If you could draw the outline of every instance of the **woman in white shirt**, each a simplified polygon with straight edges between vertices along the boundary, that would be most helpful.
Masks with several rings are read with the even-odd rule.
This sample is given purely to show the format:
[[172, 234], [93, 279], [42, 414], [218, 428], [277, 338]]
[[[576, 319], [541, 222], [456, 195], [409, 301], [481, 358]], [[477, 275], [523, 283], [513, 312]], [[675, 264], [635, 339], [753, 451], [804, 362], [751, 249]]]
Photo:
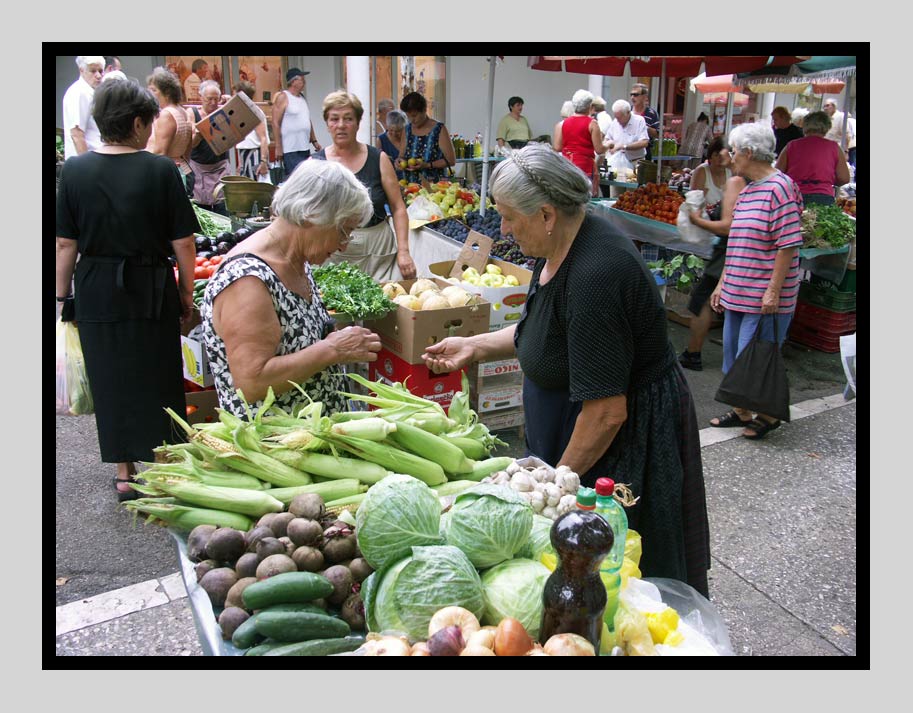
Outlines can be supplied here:
[[721, 202], [725, 191], [726, 184], [731, 175], [731, 158], [723, 137], [716, 137], [710, 143], [707, 150], [708, 160], [696, 167], [692, 173], [690, 185], [690, 190], [704, 190], [706, 204], [709, 208]]
[[[260, 107], [254, 104], [254, 112], [261, 121], [237, 146], [239, 153], [239, 175], [255, 180], [262, 176], [269, 176], [269, 139], [267, 126], [268, 122], [264, 113]], [[256, 91], [255, 86], [247, 81], [240, 81], [233, 89], [235, 94], [243, 91], [253, 102]]]

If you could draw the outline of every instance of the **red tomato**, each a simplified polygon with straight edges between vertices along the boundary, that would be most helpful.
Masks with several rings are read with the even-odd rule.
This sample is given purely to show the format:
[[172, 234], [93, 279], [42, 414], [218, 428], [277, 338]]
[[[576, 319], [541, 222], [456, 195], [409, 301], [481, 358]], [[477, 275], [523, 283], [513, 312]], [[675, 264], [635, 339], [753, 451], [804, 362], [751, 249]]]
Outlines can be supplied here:
[[205, 257], [199, 255], [195, 257], [195, 264], [198, 265], [202, 264], [206, 259]]
[[210, 263], [215, 265], [221, 263], [223, 256], [221, 255], [215, 255], [209, 259]]
[[198, 265], [194, 271], [194, 279], [204, 279], [209, 277], [209, 272], [208, 274], [207, 268]]

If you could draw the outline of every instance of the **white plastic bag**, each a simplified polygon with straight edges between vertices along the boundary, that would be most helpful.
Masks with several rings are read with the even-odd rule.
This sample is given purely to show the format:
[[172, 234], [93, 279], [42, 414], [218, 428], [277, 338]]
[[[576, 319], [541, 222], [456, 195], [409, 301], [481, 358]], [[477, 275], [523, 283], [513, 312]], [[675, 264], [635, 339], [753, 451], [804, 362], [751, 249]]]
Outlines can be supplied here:
[[56, 326], [56, 414], [61, 415], [85, 415], [94, 413], [94, 405], [86, 371], [79, 335], [75, 323], [69, 321], [65, 322], [58, 318]]
[[678, 231], [683, 241], [694, 244], [712, 244], [715, 236], [710, 232], [692, 223], [688, 214], [694, 211], [700, 211], [703, 218], [709, 219], [706, 209], [705, 196], [703, 190], [692, 190], [686, 192], [684, 201], [680, 206], [677, 218]]
[[265, 174], [261, 175], [258, 174], [257, 178], [257, 182], [272, 184], [272, 180], [271, 180], [269, 172]]
[[407, 213], [410, 220], [429, 221], [433, 219], [439, 219], [442, 215], [442, 207], [424, 196], [417, 196], [407, 210]]
[[846, 401], [856, 396], [856, 333], [840, 336], [840, 348], [841, 362], [843, 366], [847, 381], [847, 385], [844, 390], [844, 397]]
[[612, 169], [618, 174], [621, 170], [628, 171], [633, 171], [634, 167], [632, 163], [628, 158], [625, 151], [619, 150], [612, 154], [608, 155], [606, 158], [608, 167]]

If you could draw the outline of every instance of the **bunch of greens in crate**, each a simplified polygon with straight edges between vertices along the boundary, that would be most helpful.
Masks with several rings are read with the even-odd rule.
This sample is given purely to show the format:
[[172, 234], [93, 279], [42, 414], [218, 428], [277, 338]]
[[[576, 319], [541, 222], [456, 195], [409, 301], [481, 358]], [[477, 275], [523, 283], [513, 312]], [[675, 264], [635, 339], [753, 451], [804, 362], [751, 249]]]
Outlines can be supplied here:
[[804, 248], [819, 248], [823, 249], [844, 247], [856, 237], [856, 222], [851, 218], [837, 205], [831, 205], [809, 204], [802, 213], [801, 226]]
[[694, 255], [679, 254], [670, 260], [659, 260], [646, 263], [648, 267], [652, 272], [657, 272], [663, 277], [667, 284], [672, 284], [675, 278], [675, 288], [682, 292], [688, 293], [700, 276], [705, 265], [702, 259]]
[[230, 227], [230, 222], [227, 218], [222, 226], [214, 220], [206, 210], [201, 208], [197, 204], [192, 203], [195, 212], [200, 226], [199, 234], [210, 237], [215, 237]]
[[349, 316], [354, 319], [362, 319], [368, 316], [382, 316], [395, 309], [396, 305], [385, 296], [380, 286], [368, 275], [353, 265], [346, 262], [335, 264], [327, 264], [313, 269], [313, 275], [325, 307], [329, 310]]

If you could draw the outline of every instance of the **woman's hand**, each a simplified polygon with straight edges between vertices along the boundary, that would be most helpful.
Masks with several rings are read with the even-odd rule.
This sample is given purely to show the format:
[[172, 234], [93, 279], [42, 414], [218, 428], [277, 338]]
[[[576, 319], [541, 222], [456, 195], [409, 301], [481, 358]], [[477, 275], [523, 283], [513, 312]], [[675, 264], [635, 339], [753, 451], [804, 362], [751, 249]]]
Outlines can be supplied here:
[[463, 337], [448, 337], [438, 343], [428, 347], [422, 357], [431, 371], [435, 373], [442, 373], [451, 372], [463, 368], [475, 360], [475, 351], [470, 341]]
[[416, 278], [417, 270], [413, 260], [408, 252], [401, 251], [397, 253], [397, 263], [403, 278], [407, 280]]
[[717, 286], [712, 293], [710, 297], [710, 305], [712, 310], [720, 314], [721, 314], [725, 311], [720, 303], [720, 301], [722, 286], [722, 281], [721, 279]]
[[195, 305], [193, 301], [193, 291], [180, 290], [180, 298], [182, 307], [181, 320], [182, 323], [186, 323], [191, 319]]
[[780, 300], [780, 291], [772, 287], [768, 287], [762, 298], [761, 314], [775, 314], [778, 312]]
[[257, 175], [263, 176], [268, 174], [269, 172], [268, 164], [261, 162], [257, 170]]
[[354, 326], [351, 326], [332, 332], [323, 340], [332, 350], [335, 356], [332, 363], [352, 363], [377, 361], [376, 353], [381, 349], [381, 342], [379, 336], [366, 328]]
[[696, 210], [688, 212], [689, 221], [693, 224], [698, 225], [698, 220], [701, 216], [700, 211]]

